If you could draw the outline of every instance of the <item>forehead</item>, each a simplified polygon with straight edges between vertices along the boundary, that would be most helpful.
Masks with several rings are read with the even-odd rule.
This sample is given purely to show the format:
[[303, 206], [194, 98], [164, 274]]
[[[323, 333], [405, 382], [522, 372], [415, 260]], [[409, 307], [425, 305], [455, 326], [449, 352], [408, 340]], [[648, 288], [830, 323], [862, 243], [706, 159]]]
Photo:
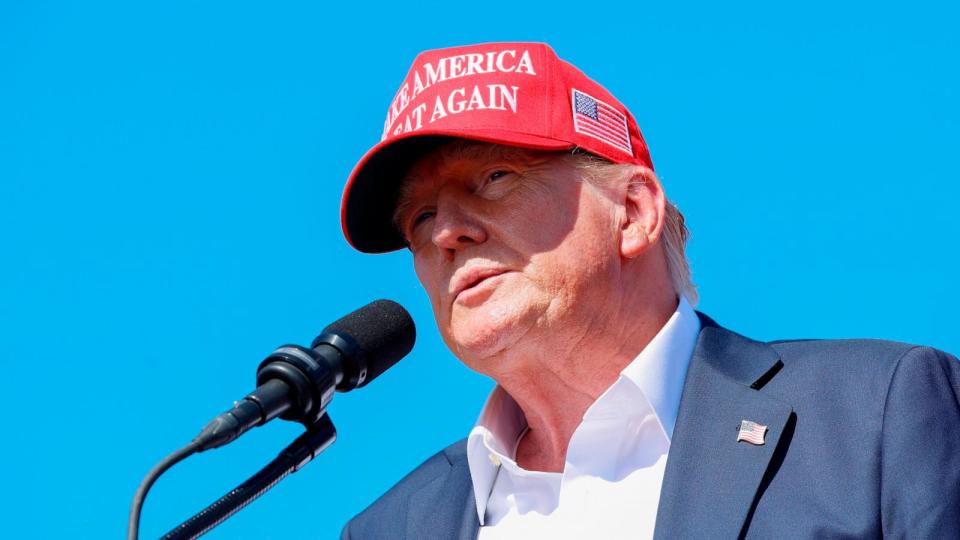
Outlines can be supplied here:
[[482, 164], [499, 161], [506, 162], [514, 162], [522, 164], [530, 164], [548, 159], [551, 153], [504, 145], [465, 140], [456, 140], [444, 144], [425, 154], [414, 163], [403, 179], [403, 183], [408, 183], [412, 180], [420, 180], [440, 174], [450, 168]]
[[500, 164], [524, 167], [532, 167], [543, 164], [558, 156], [555, 152], [538, 151], [519, 147], [465, 140], [455, 140], [434, 148], [415, 161], [401, 180], [397, 210], [398, 214], [411, 199], [453, 178], [462, 178], [478, 168], [495, 164]]

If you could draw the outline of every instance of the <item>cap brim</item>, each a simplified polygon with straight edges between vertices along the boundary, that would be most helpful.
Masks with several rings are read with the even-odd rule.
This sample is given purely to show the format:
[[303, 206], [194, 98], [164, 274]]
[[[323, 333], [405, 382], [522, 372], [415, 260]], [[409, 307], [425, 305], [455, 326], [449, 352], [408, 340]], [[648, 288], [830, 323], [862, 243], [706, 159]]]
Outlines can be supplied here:
[[409, 169], [422, 155], [446, 141], [456, 138], [542, 150], [554, 151], [572, 148], [573, 143], [535, 135], [495, 129], [420, 130], [379, 143], [368, 151], [353, 170], [344, 190], [341, 208], [341, 225], [347, 241], [360, 252], [383, 253], [406, 247], [406, 242], [393, 223], [393, 214], [399, 194], [399, 188], [403, 177]]

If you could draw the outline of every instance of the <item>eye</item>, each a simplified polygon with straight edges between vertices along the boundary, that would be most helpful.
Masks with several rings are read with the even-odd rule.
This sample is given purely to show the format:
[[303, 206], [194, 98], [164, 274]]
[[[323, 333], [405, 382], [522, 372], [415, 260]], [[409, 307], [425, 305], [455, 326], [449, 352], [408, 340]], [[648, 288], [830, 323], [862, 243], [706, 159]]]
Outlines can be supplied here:
[[488, 177], [488, 182], [494, 182], [505, 176], [510, 173], [510, 171], [504, 170], [498, 170], [491, 173]]
[[513, 174], [513, 170], [503, 169], [495, 169], [487, 173], [484, 173], [482, 180], [476, 188], [478, 192], [483, 192], [496, 185], [500, 185], [504, 180]]
[[432, 211], [424, 211], [418, 214], [412, 219], [411, 224], [411, 229], [414, 229], [428, 219], [434, 216], [436, 212]]

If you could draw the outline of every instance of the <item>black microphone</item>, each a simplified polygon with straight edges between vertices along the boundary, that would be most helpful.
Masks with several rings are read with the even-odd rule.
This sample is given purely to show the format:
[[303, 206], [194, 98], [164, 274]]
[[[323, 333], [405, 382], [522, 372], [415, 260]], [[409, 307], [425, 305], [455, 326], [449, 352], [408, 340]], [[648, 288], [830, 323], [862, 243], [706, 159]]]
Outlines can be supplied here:
[[233, 408], [211, 421], [193, 441], [198, 444], [198, 452], [228, 444], [253, 427], [259, 426], [277, 417], [300, 422], [309, 427], [323, 416], [335, 390], [345, 392], [367, 385], [411, 351], [415, 341], [415, 325], [409, 313], [396, 302], [383, 299], [370, 303], [327, 326], [308, 348], [295, 345], [282, 345], [262, 361], [257, 371], [257, 389], [235, 404]]

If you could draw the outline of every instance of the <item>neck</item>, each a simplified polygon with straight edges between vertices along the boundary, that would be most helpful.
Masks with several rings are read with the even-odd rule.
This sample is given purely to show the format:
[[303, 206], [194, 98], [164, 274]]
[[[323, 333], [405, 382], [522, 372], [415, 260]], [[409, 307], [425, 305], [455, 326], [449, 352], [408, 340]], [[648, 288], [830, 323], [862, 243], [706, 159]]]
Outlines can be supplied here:
[[496, 380], [518, 404], [526, 418], [528, 429], [518, 445], [516, 459], [524, 469], [556, 472], [563, 471], [568, 443], [587, 410], [617, 379], [622, 370], [647, 346], [674, 313], [678, 302], [669, 283], [662, 289], [654, 284], [653, 293], [642, 292], [619, 295], [619, 315], [612, 317], [596, 317], [592, 324], [582, 325], [581, 331], [555, 339], [550, 348], [539, 344], [534, 350], [514, 351], [523, 354], [522, 361], [511, 361], [512, 370], [494, 375]]

